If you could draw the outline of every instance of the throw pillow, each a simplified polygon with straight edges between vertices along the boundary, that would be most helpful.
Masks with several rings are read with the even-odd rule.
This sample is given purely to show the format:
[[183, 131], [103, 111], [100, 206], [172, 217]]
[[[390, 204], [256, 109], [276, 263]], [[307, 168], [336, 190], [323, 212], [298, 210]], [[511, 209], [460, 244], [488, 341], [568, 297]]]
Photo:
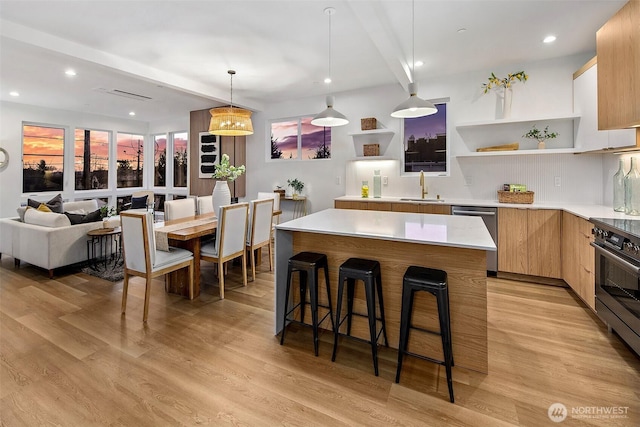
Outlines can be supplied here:
[[63, 213], [69, 218], [69, 220], [72, 225], [101, 221], [102, 219], [100, 213], [100, 209], [85, 215], [68, 212]]
[[42, 203], [38, 206], [37, 210], [43, 212], [52, 212], [52, 211], [46, 204]]
[[132, 197], [131, 200], [131, 209], [143, 209], [147, 208], [147, 200], [148, 196], [146, 194], [145, 196], [139, 197]]
[[[63, 213], [63, 205], [62, 196], [63, 195], [59, 194], [44, 204], [53, 212], [58, 213]], [[28, 198], [27, 205], [36, 209], [42, 204], [42, 203]]]
[[24, 217], [26, 210], [30, 208], [29, 206], [22, 206], [17, 208], [17, 212], [19, 217], [20, 222], [24, 222]]
[[28, 209], [25, 213], [25, 223], [28, 224], [37, 225], [47, 227], [62, 227], [71, 225], [70, 220], [63, 214], [41, 212], [36, 209]]

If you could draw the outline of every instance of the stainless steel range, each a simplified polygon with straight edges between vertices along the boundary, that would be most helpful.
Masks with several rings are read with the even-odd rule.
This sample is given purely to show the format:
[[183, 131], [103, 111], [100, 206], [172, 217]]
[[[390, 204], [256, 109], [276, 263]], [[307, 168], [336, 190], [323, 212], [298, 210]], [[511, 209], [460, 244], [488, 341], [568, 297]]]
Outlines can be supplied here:
[[640, 356], [640, 220], [591, 218], [590, 222], [594, 223], [593, 232], [595, 239], [593, 245], [595, 249], [595, 265], [596, 307], [597, 315], [627, 343]]

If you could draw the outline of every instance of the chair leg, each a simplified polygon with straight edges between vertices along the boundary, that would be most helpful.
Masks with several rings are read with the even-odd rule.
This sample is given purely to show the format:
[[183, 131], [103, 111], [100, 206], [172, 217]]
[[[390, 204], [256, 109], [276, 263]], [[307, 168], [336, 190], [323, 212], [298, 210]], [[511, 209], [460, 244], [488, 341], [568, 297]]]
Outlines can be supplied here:
[[318, 356], [318, 349], [319, 345], [318, 338], [318, 270], [314, 268], [309, 288], [311, 310], [312, 318], [312, 322], [313, 336], [315, 356]]
[[281, 335], [280, 345], [283, 345], [284, 341], [285, 332], [287, 325], [287, 315], [289, 308], [289, 298], [292, 272], [291, 268], [288, 268], [286, 285], [285, 292], [284, 310], [283, 321], [283, 325]]
[[[251, 247], [249, 247], [250, 252], [250, 256], [252, 275], [252, 281], [255, 281], [255, 271], [256, 267], [255, 258], [255, 252], [253, 248]], [[244, 262], [243, 265], [244, 267]]]
[[[247, 263], [246, 255], [246, 251], [243, 251], [242, 256], [242, 262], [243, 282], [245, 288], [248, 285], [247, 280], [247, 268], [246, 261]], [[253, 277], [254, 282], [255, 280], [255, 265], [254, 263], [253, 270], [254, 274]], [[253, 256], [253, 250], [252, 252], [252, 258]]]
[[344, 278], [341, 273], [339, 276], [338, 291], [336, 309], [335, 319], [334, 326], [334, 343], [332, 355], [332, 362], [334, 362], [336, 358], [338, 342], [340, 323], [341, 325], [341, 312], [342, 302], [344, 287]]
[[152, 280], [150, 273], [146, 278], [145, 289], [144, 311], [143, 314], [143, 322], [145, 323], [147, 322], [149, 305], [150, 295]]
[[194, 269], [195, 271], [194, 265], [194, 261], [192, 260], [189, 265], [188, 269], [189, 273], [189, 297], [192, 301], [194, 298]]
[[400, 335], [398, 351], [398, 357], [396, 377], [395, 382], [399, 383], [403, 359], [408, 346], [409, 329], [411, 322], [411, 315], [413, 299], [413, 291], [406, 286], [403, 286], [401, 309], [401, 318]]
[[223, 272], [224, 264], [223, 262], [219, 260], [218, 262], [219, 278], [220, 298], [220, 299], [224, 299], [224, 276]]
[[379, 375], [378, 367], [377, 346], [377, 336], [376, 303], [375, 299], [376, 291], [374, 287], [374, 283], [365, 283], [366, 293], [368, 319], [370, 334], [372, 356], [375, 376]]
[[125, 266], [124, 279], [123, 286], [122, 307], [121, 312], [122, 310], [122, 314], [125, 314], [126, 310], [127, 297], [128, 293], [128, 288], [129, 276], [127, 272]]
[[269, 265], [270, 271], [273, 271], [273, 260], [271, 247], [271, 243], [269, 242], [270, 243], [266, 246], [268, 247]]
[[353, 308], [355, 289], [356, 280], [349, 278], [347, 280], [347, 336], [351, 335], [352, 318], [353, 314]]
[[375, 279], [378, 296], [379, 307], [381, 319], [383, 335], [384, 339], [385, 346], [388, 347], [388, 342], [386, 328], [383, 297], [382, 290], [381, 275], [377, 275]]

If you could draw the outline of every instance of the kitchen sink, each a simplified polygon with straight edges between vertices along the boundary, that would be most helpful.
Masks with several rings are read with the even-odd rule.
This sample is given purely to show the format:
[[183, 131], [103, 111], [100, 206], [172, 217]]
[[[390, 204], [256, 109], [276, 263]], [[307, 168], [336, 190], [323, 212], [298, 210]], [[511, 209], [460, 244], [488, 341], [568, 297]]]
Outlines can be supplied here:
[[419, 198], [402, 198], [399, 200], [404, 201], [423, 202], [442, 202], [446, 201], [444, 199], [428, 198], [423, 198], [425, 199]]

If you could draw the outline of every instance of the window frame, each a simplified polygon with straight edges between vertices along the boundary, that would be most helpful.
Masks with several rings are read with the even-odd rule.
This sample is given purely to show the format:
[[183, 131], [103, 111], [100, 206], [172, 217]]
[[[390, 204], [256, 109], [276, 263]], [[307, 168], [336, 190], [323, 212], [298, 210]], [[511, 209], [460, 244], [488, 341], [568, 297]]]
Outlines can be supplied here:
[[[72, 149], [73, 155], [73, 165], [74, 177], [71, 191], [80, 193], [87, 192], [106, 192], [111, 191], [111, 183], [113, 179], [112, 174], [112, 169], [114, 165], [112, 165], [110, 160], [111, 156], [113, 143], [114, 139], [112, 130], [92, 128], [94, 129], [89, 129], [85, 126], [73, 126], [73, 145]], [[107, 188], [97, 189], [76, 189], [75, 176], [75, 132], [78, 130], [86, 130], [100, 132], [106, 132], [108, 135], [107, 160], [108, 173], [107, 184]], [[117, 167], [117, 160], [114, 166]]]
[[[325, 161], [332, 159], [331, 153], [329, 157], [321, 158], [303, 158], [303, 154], [302, 139], [303, 135], [302, 130], [302, 119], [311, 119], [315, 116], [312, 114], [303, 115], [272, 119], [268, 120], [266, 124], [266, 133], [269, 137], [269, 144], [266, 144], [265, 159], [267, 162], [302, 161]], [[296, 120], [298, 124], [297, 137], [297, 154], [296, 158], [271, 158], [271, 143], [272, 127], [274, 123], [292, 122]], [[329, 145], [330, 153], [333, 139], [333, 132], [331, 132], [331, 138]], [[331, 127], [321, 127], [317, 128], [328, 129], [331, 131]]]
[[[69, 126], [26, 121], [22, 121], [21, 126], [21, 162], [22, 166], [21, 187], [21, 194], [30, 194], [45, 195], [55, 193], [65, 193], [65, 171], [68, 167], [67, 139], [69, 138], [70, 131]], [[26, 126], [57, 129], [63, 130], [62, 163], [61, 189], [53, 190], [26, 190], [24, 186], [24, 178], [25, 155], [32, 155], [30, 154], [25, 154], [24, 147], [24, 142], [25, 136], [24, 131]]]
[[[446, 171], [424, 171], [424, 175], [428, 177], [447, 177], [451, 175], [451, 143], [450, 120], [449, 108], [450, 98], [439, 98], [441, 99], [430, 100], [436, 107], [441, 104], [445, 105], [446, 152], [446, 159], [445, 163], [446, 167]], [[421, 172], [409, 172], [405, 171], [405, 143], [406, 145], [405, 130], [406, 118], [401, 120], [400, 133], [401, 139], [399, 148], [400, 154], [400, 177], [413, 177], [418, 176]]]

